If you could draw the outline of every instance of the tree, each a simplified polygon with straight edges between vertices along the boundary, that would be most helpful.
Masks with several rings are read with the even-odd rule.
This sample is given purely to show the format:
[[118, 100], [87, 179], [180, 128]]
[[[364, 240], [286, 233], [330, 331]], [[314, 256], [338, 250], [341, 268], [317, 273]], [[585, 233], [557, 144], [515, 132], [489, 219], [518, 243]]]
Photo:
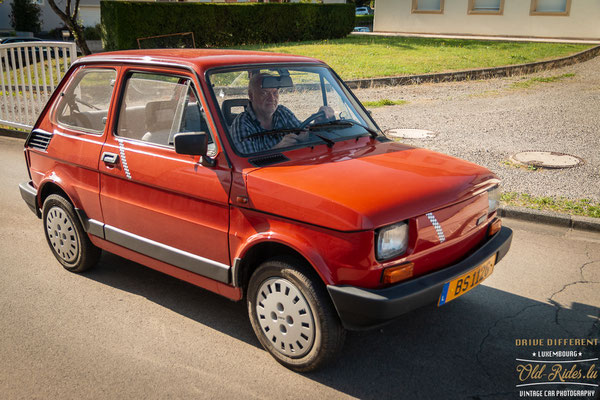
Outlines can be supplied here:
[[39, 33], [41, 29], [41, 23], [40, 18], [41, 10], [39, 6], [30, 0], [14, 0], [11, 4], [11, 11], [10, 16], [11, 26], [17, 31], [23, 31], [32, 32], [35, 34]]
[[66, 0], [64, 11], [59, 8], [54, 0], [48, 0], [48, 3], [52, 9], [61, 19], [68, 28], [84, 56], [92, 53], [89, 49], [85, 40], [83, 28], [79, 23], [77, 19], [78, 19], [79, 6], [80, 0], [76, 0], [73, 4], [71, 0]]

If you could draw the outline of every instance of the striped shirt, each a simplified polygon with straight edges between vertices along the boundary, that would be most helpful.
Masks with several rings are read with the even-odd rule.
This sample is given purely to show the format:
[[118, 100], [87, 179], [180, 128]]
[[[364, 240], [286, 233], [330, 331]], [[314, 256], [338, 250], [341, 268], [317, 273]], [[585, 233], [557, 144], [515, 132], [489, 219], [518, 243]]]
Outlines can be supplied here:
[[[231, 128], [231, 136], [234, 144], [238, 151], [247, 154], [254, 153], [270, 149], [282, 140], [285, 134], [271, 134], [260, 136], [249, 137], [250, 135], [265, 131], [260, 124], [254, 112], [250, 103], [243, 112], [238, 115], [233, 122]], [[272, 129], [290, 129], [298, 127], [301, 123], [295, 116], [291, 110], [279, 104], [272, 117]]]

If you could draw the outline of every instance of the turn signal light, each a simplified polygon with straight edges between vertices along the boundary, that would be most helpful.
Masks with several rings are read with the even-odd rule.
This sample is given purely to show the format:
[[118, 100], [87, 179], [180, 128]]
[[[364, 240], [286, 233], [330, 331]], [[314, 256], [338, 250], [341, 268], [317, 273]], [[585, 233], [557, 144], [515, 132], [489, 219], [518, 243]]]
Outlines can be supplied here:
[[382, 280], [384, 284], [392, 284], [409, 278], [413, 276], [414, 263], [410, 262], [412, 263], [407, 263], [397, 266], [386, 268], [383, 272]]
[[489, 227], [488, 234], [488, 236], [492, 236], [498, 232], [501, 228], [502, 227], [502, 223], [500, 219], [499, 218], [495, 218], [492, 222]]

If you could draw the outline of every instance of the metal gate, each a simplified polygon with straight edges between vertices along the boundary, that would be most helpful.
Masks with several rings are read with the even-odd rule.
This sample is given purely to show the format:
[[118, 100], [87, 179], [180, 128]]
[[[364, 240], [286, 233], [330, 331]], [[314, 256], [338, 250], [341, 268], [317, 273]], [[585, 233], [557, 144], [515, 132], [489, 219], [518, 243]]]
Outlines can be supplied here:
[[0, 44], [0, 124], [14, 128], [31, 129], [50, 96], [76, 57], [76, 45], [72, 42], [35, 42]]

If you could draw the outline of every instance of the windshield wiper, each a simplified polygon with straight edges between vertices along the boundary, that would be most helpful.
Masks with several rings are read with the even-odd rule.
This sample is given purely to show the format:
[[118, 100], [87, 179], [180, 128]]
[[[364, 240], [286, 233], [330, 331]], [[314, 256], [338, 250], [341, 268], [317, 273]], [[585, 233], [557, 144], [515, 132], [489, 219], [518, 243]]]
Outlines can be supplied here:
[[315, 134], [315, 136], [316, 136], [325, 142], [328, 148], [332, 148], [335, 143], [334, 141], [328, 138], [318, 134]]
[[327, 122], [316, 124], [310, 125], [306, 128], [310, 129], [308, 130], [326, 128], [332, 126], [357, 126], [361, 127], [367, 131], [372, 138], [377, 138], [378, 134], [376, 131], [370, 128], [352, 120], [342, 119], [340, 120], [335, 120]]
[[259, 132], [247, 136], [247, 138], [251, 138], [255, 137], [262, 136], [277, 134], [300, 133], [305, 129], [294, 128], [290, 128], [288, 129], [276, 129]]

